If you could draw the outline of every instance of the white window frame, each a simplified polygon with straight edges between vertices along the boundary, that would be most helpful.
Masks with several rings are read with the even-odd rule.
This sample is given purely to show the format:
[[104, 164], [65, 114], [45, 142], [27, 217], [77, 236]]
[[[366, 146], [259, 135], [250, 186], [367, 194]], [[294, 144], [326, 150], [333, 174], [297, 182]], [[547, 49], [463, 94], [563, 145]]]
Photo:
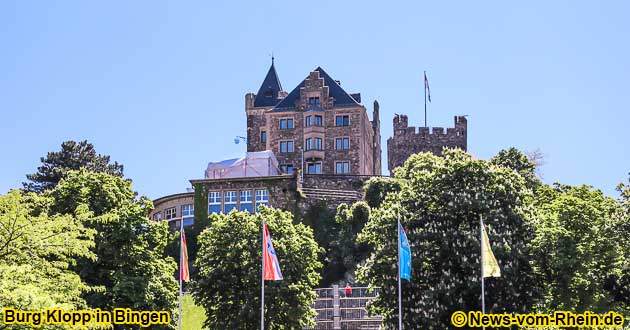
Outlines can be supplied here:
[[[348, 161], [336, 161], [335, 164], [335, 174], [350, 174], [350, 162]], [[341, 165], [341, 171], [342, 172], [338, 171], [338, 166]]]
[[169, 220], [173, 219], [177, 217], [177, 209], [176, 207], [172, 207], [164, 210], [164, 218], [165, 220]]

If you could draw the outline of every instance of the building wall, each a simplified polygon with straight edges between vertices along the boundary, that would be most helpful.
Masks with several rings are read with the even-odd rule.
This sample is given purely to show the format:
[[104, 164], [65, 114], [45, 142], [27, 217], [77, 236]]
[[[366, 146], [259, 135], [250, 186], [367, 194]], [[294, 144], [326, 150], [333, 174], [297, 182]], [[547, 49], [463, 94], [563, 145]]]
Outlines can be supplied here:
[[396, 115], [393, 120], [393, 137], [390, 137], [387, 142], [388, 156], [388, 166], [391, 176], [396, 167], [402, 166], [404, 163], [412, 154], [424, 152], [430, 152], [436, 155], [442, 155], [442, 148], [457, 148], [467, 151], [467, 119], [463, 116], [454, 116], [454, 128], [447, 128], [446, 134], [443, 127], [433, 127], [431, 131], [429, 127], [419, 127], [417, 131], [415, 126], [408, 126], [408, 119], [406, 115]]
[[[290, 164], [296, 169], [302, 168], [302, 150], [306, 161], [321, 161], [323, 174], [335, 174], [336, 161], [350, 161], [350, 174], [361, 175], [381, 174], [380, 157], [380, 123], [376, 126], [379, 130], [375, 136], [374, 123], [369, 120], [365, 107], [361, 106], [345, 107], [334, 107], [334, 101], [328, 96], [328, 87], [323, 84], [323, 79], [319, 77], [319, 72], [315, 71], [310, 73], [300, 93], [300, 98], [295, 107], [299, 110], [289, 109], [285, 111], [272, 110], [272, 108], [257, 108], [253, 107], [254, 94], [246, 94], [247, 129], [249, 142], [247, 151], [255, 151], [272, 150], [281, 165]], [[323, 139], [323, 150], [305, 151], [306, 138], [313, 138], [318, 137]], [[311, 126], [305, 127], [305, 117], [319, 115], [323, 116], [323, 127]], [[339, 137], [349, 137], [349, 150], [335, 150], [335, 140]], [[295, 150], [291, 153], [280, 153], [280, 143], [284, 141], [293, 141]], [[319, 107], [323, 110], [309, 110], [308, 97], [320, 97]], [[349, 115], [349, 126], [335, 126], [336, 116]], [[280, 129], [280, 119], [293, 119], [294, 125], [292, 129]], [[265, 131], [267, 135], [266, 144], [260, 141], [261, 131]]]
[[[154, 208], [149, 215], [149, 219], [157, 221], [169, 221], [169, 226], [173, 228], [179, 228], [179, 222], [182, 217], [182, 205], [194, 205], [194, 195], [193, 191], [188, 193], [181, 193], [162, 197], [153, 201]], [[175, 217], [171, 219], [166, 219], [165, 210], [175, 207]]]
[[[267, 190], [269, 195], [268, 202], [269, 206], [284, 210], [295, 211], [296, 204], [298, 196], [296, 175], [282, 175], [278, 176], [256, 177], [239, 178], [217, 179], [191, 180], [195, 190], [195, 221], [199, 221], [201, 217], [208, 217], [209, 192], [220, 192], [222, 197], [226, 191], [238, 191], [237, 196], [240, 196], [240, 192], [245, 190], [252, 191], [255, 203], [255, 190]], [[224, 202], [226, 201], [222, 198], [223, 211], [225, 212]], [[237, 208], [240, 207], [240, 197], [237, 203]]]

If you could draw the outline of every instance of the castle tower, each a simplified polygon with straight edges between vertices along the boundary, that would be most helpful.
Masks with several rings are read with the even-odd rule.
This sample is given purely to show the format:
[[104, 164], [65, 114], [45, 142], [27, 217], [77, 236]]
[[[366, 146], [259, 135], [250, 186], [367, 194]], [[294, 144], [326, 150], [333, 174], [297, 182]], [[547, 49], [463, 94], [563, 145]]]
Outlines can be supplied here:
[[376, 175], [380, 175], [382, 167], [381, 166], [381, 142], [380, 127], [379, 108], [379, 104], [376, 99], [373, 104], [372, 128], [374, 133], [373, 138], [373, 170], [372, 174]]
[[447, 128], [446, 134], [443, 127], [433, 127], [432, 130], [428, 127], [419, 127], [417, 131], [415, 126], [408, 126], [408, 117], [405, 115], [396, 115], [393, 120], [393, 137], [390, 137], [387, 142], [388, 156], [388, 167], [391, 176], [395, 168], [403, 165], [404, 163], [412, 154], [424, 152], [430, 152], [441, 157], [443, 148], [457, 148], [467, 151], [467, 120], [465, 116], [454, 116], [454, 128]]
[[[247, 119], [247, 152], [267, 150], [266, 139], [267, 131], [265, 130], [266, 124], [264, 113], [270, 110], [282, 100], [288, 94], [282, 88], [275, 66], [274, 60], [272, 57], [272, 63], [259, 89], [257, 94], [249, 93], [245, 95], [245, 104]], [[251, 130], [255, 127], [260, 128], [260, 130]]]

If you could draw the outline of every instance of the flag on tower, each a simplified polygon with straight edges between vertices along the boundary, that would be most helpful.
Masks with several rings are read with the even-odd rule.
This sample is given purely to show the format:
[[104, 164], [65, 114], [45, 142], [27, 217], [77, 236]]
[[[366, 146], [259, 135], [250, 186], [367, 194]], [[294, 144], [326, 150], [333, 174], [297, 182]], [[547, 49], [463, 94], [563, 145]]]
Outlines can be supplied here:
[[188, 254], [187, 253], [186, 239], [184, 231], [182, 227], [181, 234], [181, 246], [180, 269], [180, 279], [188, 283], [189, 279]]
[[263, 223], [264, 229], [264, 233], [263, 240], [264, 238], [263, 246], [264, 280], [278, 281], [283, 279], [276, 253], [274, 248], [272, 242], [268, 229], [265, 223]]
[[429, 103], [430, 101], [431, 103], [431, 97], [429, 85], [428, 78], [427, 79], [426, 71], [424, 71], [424, 83], [425, 89], [427, 93]]
[[405, 232], [399, 220], [398, 224], [399, 236], [399, 274], [400, 278], [410, 281], [411, 277], [411, 255], [409, 243]]
[[496, 259], [491, 249], [487, 233], [484, 226], [482, 221], [482, 233], [481, 237], [482, 251], [482, 261], [483, 277], [501, 277], [501, 272]]

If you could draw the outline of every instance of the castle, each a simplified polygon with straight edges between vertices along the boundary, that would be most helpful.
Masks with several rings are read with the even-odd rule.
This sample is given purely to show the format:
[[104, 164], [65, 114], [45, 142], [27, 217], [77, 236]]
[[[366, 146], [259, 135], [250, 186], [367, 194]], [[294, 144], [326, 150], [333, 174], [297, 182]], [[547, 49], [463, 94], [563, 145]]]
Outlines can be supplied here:
[[[176, 229], [183, 220], [185, 226], [194, 224], [194, 219], [206, 217], [213, 213], [226, 213], [234, 209], [255, 212], [258, 205], [269, 205], [286, 210], [299, 211], [315, 202], [326, 201], [329, 207], [334, 208], [341, 203], [352, 203], [362, 199], [362, 188], [366, 180], [374, 176], [381, 176], [381, 145], [379, 103], [374, 100], [371, 121], [359, 93], [349, 93], [321, 67], [315, 69], [290, 92], [284, 92], [272, 58], [272, 63], [257, 93], [246, 93], [245, 98], [245, 112], [247, 120], [247, 155], [241, 159], [234, 159], [208, 164], [204, 178], [190, 180], [194, 191], [157, 198], [150, 216], [153, 220], [166, 220]], [[433, 127], [408, 127], [408, 118], [404, 115], [396, 115], [393, 120], [393, 136], [387, 140], [388, 166], [390, 174], [412, 154], [420, 152], [430, 152], [440, 155], [444, 147], [467, 149], [467, 119], [456, 115], [453, 128]]]

